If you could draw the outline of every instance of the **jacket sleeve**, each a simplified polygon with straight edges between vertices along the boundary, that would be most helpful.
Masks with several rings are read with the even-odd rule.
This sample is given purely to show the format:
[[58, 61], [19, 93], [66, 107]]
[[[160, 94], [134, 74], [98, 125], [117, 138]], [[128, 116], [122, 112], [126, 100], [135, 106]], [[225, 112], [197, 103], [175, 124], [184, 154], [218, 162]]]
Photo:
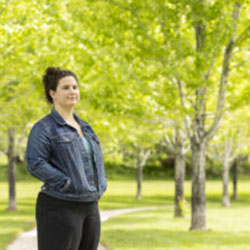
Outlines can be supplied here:
[[26, 159], [28, 171], [34, 176], [48, 185], [55, 189], [60, 191], [64, 191], [69, 188], [70, 183], [70, 179], [63, 173], [54, 167], [49, 163], [51, 152], [51, 141], [49, 137], [49, 132], [44, 123], [38, 121], [33, 127], [29, 135], [28, 140], [26, 152]]

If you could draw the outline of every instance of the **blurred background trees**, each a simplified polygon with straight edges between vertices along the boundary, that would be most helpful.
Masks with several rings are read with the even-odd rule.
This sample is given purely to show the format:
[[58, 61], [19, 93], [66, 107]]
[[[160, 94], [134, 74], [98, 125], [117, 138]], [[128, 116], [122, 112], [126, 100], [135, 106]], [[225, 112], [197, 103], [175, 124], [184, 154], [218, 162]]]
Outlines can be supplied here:
[[[223, 205], [230, 206], [228, 186], [230, 168], [234, 174], [234, 192], [236, 197], [237, 173], [249, 173], [250, 168], [246, 158], [249, 152], [249, 100], [250, 96], [249, 79], [249, 39], [250, 35], [249, 16], [250, 4], [246, 1], [218, 0], [170, 1], [100, 0], [83, 1], [75, 0], [49, 1], [45, 0], [35, 1], [8, 1], [0, 0], [0, 107], [0, 142], [2, 178], [7, 178], [7, 161], [9, 167], [10, 193], [10, 204], [14, 204], [15, 162], [17, 163], [17, 173], [25, 170], [24, 158], [27, 136], [34, 122], [50, 111], [43, 94], [42, 75], [48, 66], [67, 68], [78, 74], [81, 94], [81, 100], [76, 109], [77, 113], [94, 127], [101, 140], [108, 174], [112, 177], [112, 172], [120, 171], [125, 173], [136, 170], [137, 189], [135, 196], [138, 200], [143, 197], [143, 173], [168, 177], [175, 175], [176, 183], [175, 216], [183, 216], [184, 190], [184, 176], [190, 179], [192, 174], [192, 216], [191, 229], [206, 230], [206, 213], [205, 176], [221, 177], [223, 181], [222, 198]], [[10, 205], [10, 209], [15, 209], [15, 205]]]

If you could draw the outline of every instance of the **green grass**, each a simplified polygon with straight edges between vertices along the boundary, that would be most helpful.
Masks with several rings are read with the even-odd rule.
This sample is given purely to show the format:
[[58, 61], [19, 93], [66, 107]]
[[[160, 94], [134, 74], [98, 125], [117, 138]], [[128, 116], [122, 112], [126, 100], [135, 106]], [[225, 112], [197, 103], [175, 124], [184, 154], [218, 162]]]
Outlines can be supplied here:
[[172, 206], [160, 209], [128, 214], [111, 219], [102, 225], [102, 241], [112, 249], [119, 250], [157, 250], [164, 250], [168, 249], [175, 250], [186, 250], [190, 249], [205, 250], [241, 250], [250, 249], [250, 217], [249, 219], [250, 208], [237, 209], [213, 208], [208, 210], [208, 224], [211, 228], [211, 231], [203, 232], [189, 231], [190, 221], [189, 215], [184, 219], [177, 219], [173, 218], [173, 211]]
[[[151, 210], [123, 215], [109, 220], [102, 225], [102, 236], [101, 240], [113, 250], [117, 250], [162, 249], [176, 249], [180, 250], [191, 249], [232, 250], [237, 249], [241, 250], [250, 249], [250, 184], [245, 180], [239, 181], [239, 199], [233, 202], [231, 208], [223, 208], [221, 205], [221, 193], [222, 185], [220, 181], [207, 181], [207, 223], [211, 231], [207, 232], [190, 232], [190, 192], [191, 188], [189, 180], [185, 184], [185, 191], [187, 198], [187, 207], [186, 211], [187, 215], [184, 219], [177, 219], [173, 218], [173, 204], [174, 182], [167, 180], [145, 180], [143, 184], [143, 199], [139, 202], [134, 199], [135, 196], [136, 184], [133, 180], [109, 180], [107, 191], [100, 202], [100, 210], [134, 207], [157, 206], [157, 210]], [[0, 182], [0, 250], [5, 250], [7, 245], [20, 233], [35, 226], [35, 207], [36, 197], [42, 183], [33, 180], [29, 181], [17, 181], [17, 195], [18, 211], [14, 212], [7, 211], [7, 189], [8, 187], [6, 182]]]
[[[102, 225], [102, 242], [113, 250], [166, 250], [164, 249], [179, 250], [193, 249], [202, 250], [250, 250], [250, 187], [250, 183], [244, 180], [239, 182], [239, 199], [236, 201], [232, 201], [232, 206], [228, 208], [221, 207], [221, 195], [222, 185], [220, 181], [207, 181], [207, 225], [210, 230], [206, 232], [189, 231], [191, 218], [190, 217], [190, 193], [191, 187], [189, 181], [185, 184], [187, 200], [186, 211], [186, 217], [181, 219], [177, 219], [173, 217], [173, 203], [174, 183], [170, 181], [145, 181], [143, 185], [143, 200], [138, 203], [133, 199], [135, 185], [128, 181], [119, 184], [119, 182], [112, 182], [111, 186], [103, 200], [103, 206], [117, 207], [154, 206], [160, 206], [155, 210], [149, 210], [124, 215], [110, 219]], [[111, 197], [111, 203], [108, 202]]]
[[0, 191], [1, 189], [0, 196], [0, 250], [5, 250], [7, 245], [21, 232], [25, 231], [35, 226], [35, 212], [34, 208], [35, 204], [35, 198], [40, 186], [40, 182], [17, 182], [17, 186], [16, 188], [17, 192], [16, 195], [18, 198], [17, 202], [18, 210], [14, 212], [12, 211], [8, 211], [7, 194], [8, 187], [6, 182], [0, 182]]

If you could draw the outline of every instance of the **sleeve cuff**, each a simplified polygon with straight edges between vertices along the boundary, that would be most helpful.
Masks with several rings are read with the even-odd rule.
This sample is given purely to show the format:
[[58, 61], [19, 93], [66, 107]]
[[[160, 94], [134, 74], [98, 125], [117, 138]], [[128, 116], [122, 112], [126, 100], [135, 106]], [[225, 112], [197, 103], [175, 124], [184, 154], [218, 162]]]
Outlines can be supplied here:
[[66, 192], [70, 190], [71, 185], [71, 181], [72, 180], [68, 179], [65, 184], [60, 190], [60, 192]]

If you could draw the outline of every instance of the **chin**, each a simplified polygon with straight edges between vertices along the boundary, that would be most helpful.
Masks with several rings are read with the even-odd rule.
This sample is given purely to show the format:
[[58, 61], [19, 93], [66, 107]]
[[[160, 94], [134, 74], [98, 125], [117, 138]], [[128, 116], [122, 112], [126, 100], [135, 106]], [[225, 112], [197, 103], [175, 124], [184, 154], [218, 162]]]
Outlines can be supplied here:
[[65, 103], [64, 106], [68, 108], [73, 107], [75, 106], [77, 102], [71, 102], [69, 103]]

